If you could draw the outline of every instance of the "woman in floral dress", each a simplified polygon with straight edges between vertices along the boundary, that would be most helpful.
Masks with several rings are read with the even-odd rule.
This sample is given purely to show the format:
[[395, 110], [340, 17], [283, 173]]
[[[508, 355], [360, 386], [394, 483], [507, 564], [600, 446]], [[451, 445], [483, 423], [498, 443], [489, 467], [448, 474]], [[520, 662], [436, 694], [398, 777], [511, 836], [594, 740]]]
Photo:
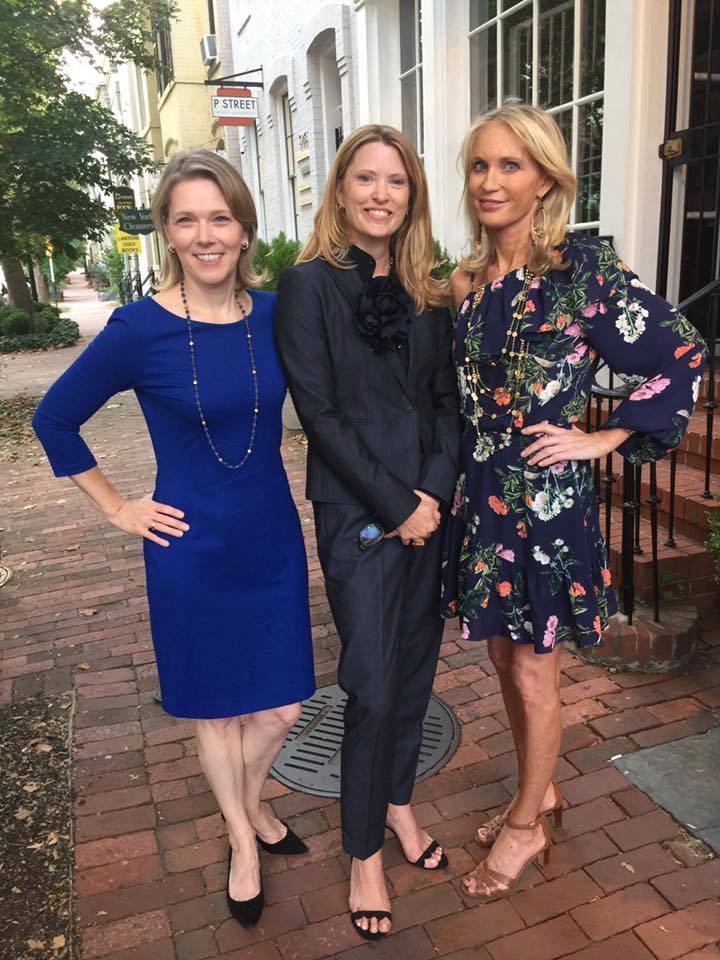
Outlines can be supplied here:
[[[446, 537], [443, 582], [444, 616], [459, 616], [464, 638], [487, 641], [489, 656], [497, 671], [517, 753], [519, 787], [507, 810], [479, 828], [476, 840], [490, 849], [486, 860], [464, 879], [467, 893], [488, 901], [507, 894], [529, 862], [542, 852], [547, 857], [551, 840], [544, 815], [552, 810], [559, 820], [564, 798], [552, 778], [560, 746], [560, 642], [571, 639], [580, 647], [596, 646], [615, 606], [605, 548], [599, 529], [590, 462], [615, 450], [636, 463], [657, 460], [680, 442], [697, 397], [706, 349], [696, 330], [663, 299], [652, 293], [618, 257], [609, 243], [587, 236], [566, 236], [566, 224], [576, 188], [562, 136], [551, 116], [526, 105], [507, 105], [475, 121], [464, 143], [465, 206], [472, 237], [472, 251], [453, 274], [452, 285], [458, 308], [455, 353], [465, 426], [459, 478]], [[582, 419], [597, 367], [601, 360], [635, 387], [599, 431], [588, 435], [574, 425]]]

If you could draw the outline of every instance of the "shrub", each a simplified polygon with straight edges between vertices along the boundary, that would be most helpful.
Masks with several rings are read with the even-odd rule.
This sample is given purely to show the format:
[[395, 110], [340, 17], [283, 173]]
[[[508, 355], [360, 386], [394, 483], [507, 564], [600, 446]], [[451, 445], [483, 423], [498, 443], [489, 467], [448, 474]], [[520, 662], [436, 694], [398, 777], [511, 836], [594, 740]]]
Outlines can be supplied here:
[[30, 316], [22, 309], [11, 306], [7, 306], [0, 309], [0, 335], [5, 336], [22, 336], [30, 333], [31, 329], [31, 323]]
[[76, 343], [80, 335], [77, 323], [67, 318], [59, 318], [52, 328], [43, 333], [36, 332], [14, 335], [0, 335], [0, 353], [8, 353], [26, 350], [33, 350], [72, 346]]
[[709, 524], [709, 535], [708, 540], [704, 543], [707, 549], [713, 558], [716, 570], [716, 581], [720, 583], [720, 510], [707, 511], [707, 515]]
[[434, 240], [435, 264], [434, 273], [448, 283], [453, 270], [457, 267], [457, 262], [441, 244], [438, 240]]
[[284, 268], [294, 265], [301, 248], [300, 241], [290, 239], [281, 231], [269, 244], [262, 239], [258, 239], [253, 265], [257, 272], [265, 271], [267, 278], [262, 288], [272, 291], [276, 290], [279, 277]]

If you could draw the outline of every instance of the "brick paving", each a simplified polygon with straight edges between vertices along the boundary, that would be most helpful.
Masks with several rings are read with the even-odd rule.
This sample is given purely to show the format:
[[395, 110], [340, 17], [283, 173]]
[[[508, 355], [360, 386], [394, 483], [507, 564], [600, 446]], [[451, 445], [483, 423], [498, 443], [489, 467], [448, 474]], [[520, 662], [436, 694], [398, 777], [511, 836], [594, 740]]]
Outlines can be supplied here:
[[[365, 945], [350, 928], [345, 901], [349, 864], [340, 847], [338, 802], [297, 793], [271, 781], [266, 793], [276, 812], [309, 841], [310, 853], [304, 858], [262, 858], [268, 906], [259, 927], [248, 933], [228, 916], [224, 896], [226, 841], [221, 819], [198, 764], [191, 724], [168, 717], [153, 700], [156, 678], [147, 614], [140, 543], [105, 523], [68, 481], [54, 481], [38, 447], [31, 445], [15, 463], [0, 462], [3, 560], [16, 574], [0, 595], [0, 702], [67, 691], [74, 692], [75, 909], [81, 960], [314, 960], [375, 958], [469, 960], [673, 960], [720, 960], [720, 869], [716, 860], [608, 762], [612, 756], [702, 731], [720, 723], [720, 627], [709, 621], [693, 669], [680, 675], [612, 673], [563, 653], [563, 746], [558, 772], [569, 805], [547, 868], [530, 868], [518, 891], [507, 900], [481, 906], [464, 896], [460, 879], [481, 853], [471, 839], [478, 820], [500, 809], [513, 790], [515, 778], [507, 720], [484, 646], [463, 642], [452, 624], [447, 628], [435, 688], [458, 712], [464, 734], [458, 752], [439, 774], [416, 787], [415, 799], [421, 822], [447, 847], [451, 868], [443, 874], [423, 873], [406, 865], [394, 838], [385, 843], [387, 875], [393, 899], [394, 933], [379, 945]], [[135, 398], [126, 394], [112, 399], [84, 430], [99, 459], [123, 493], [132, 497], [151, 491], [152, 461], [149, 442]], [[309, 510], [302, 497], [305, 450], [301, 438], [291, 437], [283, 450], [306, 535], [310, 564], [313, 632], [319, 685], [334, 681], [338, 646], [319, 571]], [[32, 378], [40, 382], [76, 351], [31, 355]]]

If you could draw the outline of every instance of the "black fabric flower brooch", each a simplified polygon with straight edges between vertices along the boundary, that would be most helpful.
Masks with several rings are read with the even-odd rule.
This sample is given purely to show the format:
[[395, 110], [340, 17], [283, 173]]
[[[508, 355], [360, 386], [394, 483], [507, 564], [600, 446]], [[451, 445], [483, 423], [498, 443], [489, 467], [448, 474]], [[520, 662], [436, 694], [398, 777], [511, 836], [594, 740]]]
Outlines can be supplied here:
[[369, 343], [374, 352], [381, 353], [403, 347], [407, 344], [414, 311], [414, 302], [394, 276], [372, 277], [366, 281], [355, 316], [355, 323], [358, 330]]

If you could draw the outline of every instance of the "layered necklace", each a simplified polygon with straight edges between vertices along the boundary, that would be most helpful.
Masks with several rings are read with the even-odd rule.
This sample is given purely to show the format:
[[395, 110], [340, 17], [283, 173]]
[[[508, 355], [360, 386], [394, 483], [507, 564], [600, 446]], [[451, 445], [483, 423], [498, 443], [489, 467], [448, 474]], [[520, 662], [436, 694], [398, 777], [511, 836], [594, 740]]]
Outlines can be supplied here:
[[[514, 419], [520, 415], [519, 402], [527, 364], [529, 348], [528, 342], [521, 337], [520, 330], [529, 293], [536, 275], [525, 267], [522, 288], [516, 299], [510, 324], [506, 331], [506, 337], [499, 360], [485, 359], [482, 364], [466, 355], [464, 363], [472, 407], [472, 411], [469, 418], [474, 427], [478, 430], [480, 420], [488, 415], [492, 421], [510, 414]], [[506, 386], [493, 389], [484, 384], [481, 377], [481, 365], [495, 367], [503, 363], [506, 367]], [[505, 394], [503, 398], [510, 408], [506, 413], [487, 412], [480, 404], [481, 396], [491, 397], [497, 405], [499, 392]], [[472, 312], [474, 316], [482, 298], [482, 291], [478, 291], [474, 296]], [[512, 426], [508, 426], [504, 432], [512, 433]]]
[[196, 405], [201, 425], [209, 445], [215, 457], [220, 464], [228, 469], [234, 470], [243, 467], [251, 456], [254, 447], [259, 410], [259, 388], [252, 333], [247, 313], [241, 302], [239, 293], [235, 293], [235, 300], [240, 311], [245, 330], [245, 337], [249, 355], [253, 387], [253, 411], [249, 438], [246, 452], [242, 460], [237, 463], [230, 463], [222, 457], [213, 441], [201, 403], [195, 343], [191, 318], [183, 281], [180, 280], [180, 293], [186, 317], [188, 337], [192, 371], [192, 382]]

